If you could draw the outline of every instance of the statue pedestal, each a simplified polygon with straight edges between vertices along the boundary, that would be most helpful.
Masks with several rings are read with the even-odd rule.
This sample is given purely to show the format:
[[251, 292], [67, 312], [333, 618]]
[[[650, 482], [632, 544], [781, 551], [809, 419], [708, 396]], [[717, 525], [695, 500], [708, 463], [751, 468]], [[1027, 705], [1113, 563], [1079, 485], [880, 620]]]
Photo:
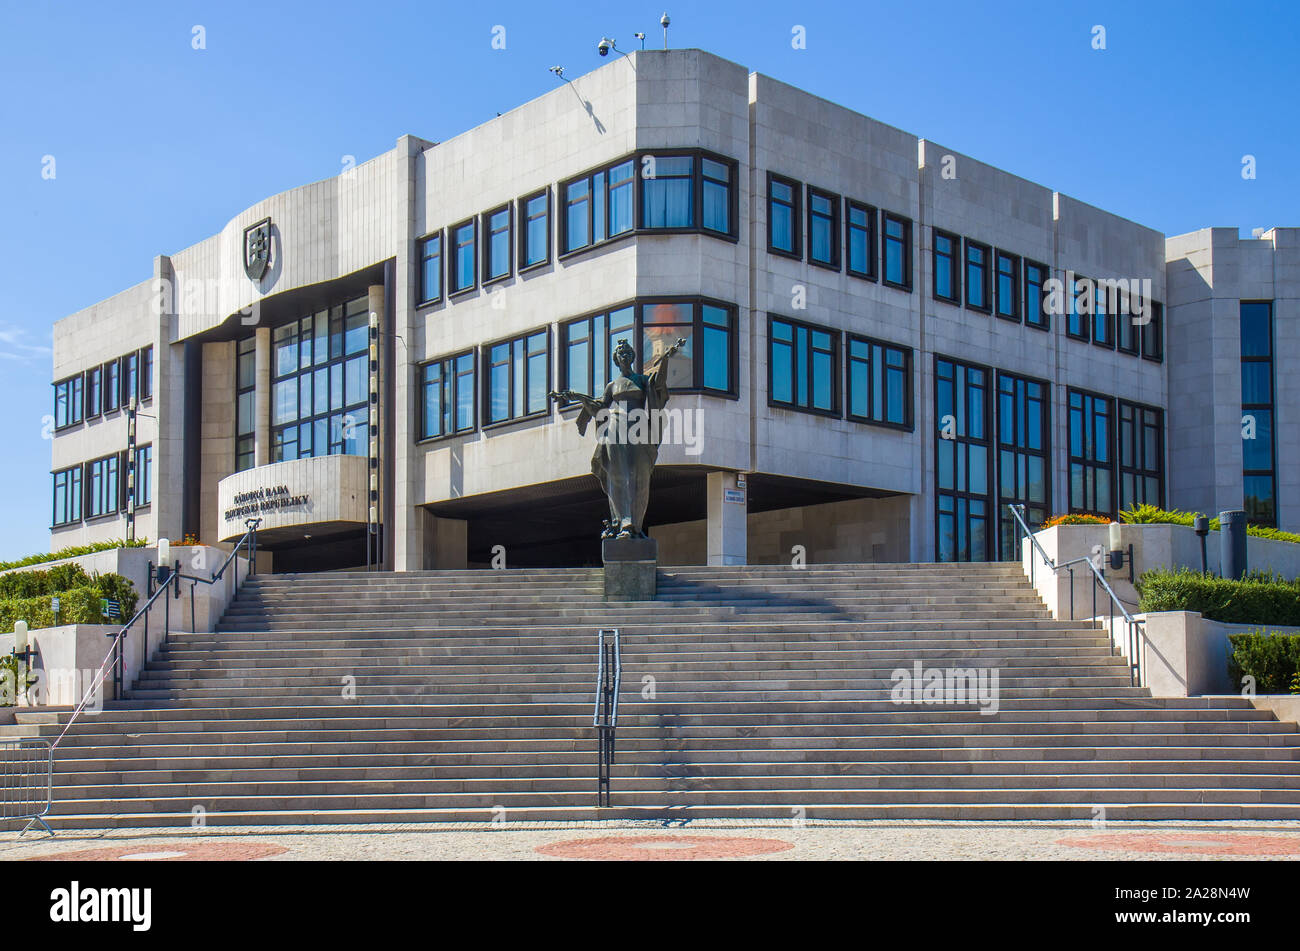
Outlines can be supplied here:
[[605, 601], [631, 601], [652, 600], [656, 593], [657, 543], [653, 538], [632, 538], [628, 539], [602, 539], [602, 549]]

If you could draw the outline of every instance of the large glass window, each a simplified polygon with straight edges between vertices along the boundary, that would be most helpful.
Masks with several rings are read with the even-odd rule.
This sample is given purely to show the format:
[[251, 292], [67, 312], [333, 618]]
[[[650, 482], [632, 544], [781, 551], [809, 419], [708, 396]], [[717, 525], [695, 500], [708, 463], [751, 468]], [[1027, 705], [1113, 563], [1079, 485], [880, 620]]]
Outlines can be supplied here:
[[54, 417], [56, 429], [73, 425], [82, 421], [84, 405], [83, 375], [78, 375], [59, 382], [54, 385], [55, 398]]
[[965, 302], [967, 307], [980, 311], [987, 312], [991, 309], [990, 304], [989, 266], [990, 252], [989, 246], [965, 239], [965, 285], [966, 291]]
[[912, 288], [911, 234], [912, 220], [884, 211], [883, 255], [884, 259], [884, 284], [908, 290]]
[[801, 257], [800, 186], [798, 182], [769, 173], [768, 178], [768, 237], [769, 251], [793, 257]]
[[702, 156], [701, 161], [702, 185], [702, 225], [705, 230], [731, 235], [732, 169], [729, 164]]
[[1046, 286], [1050, 275], [1047, 265], [1025, 259], [1023, 263], [1023, 299], [1026, 325], [1039, 329], [1046, 330], [1050, 329], [1050, 311], [1049, 296]]
[[520, 217], [522, 221], [520, 229], [520, 269], [523, 270], [547, 263], [550, 257], [550, 188], [520, 200]]
[[544, 414], [548, 410], [549, 372], [549, 330], [544, 329], [530, 334], [486, 346], [485, 375], [485, 425]]
[[1050, 383], [998, 371], [998, 467], [999, 557], [1003, 560], [1019, 560], [1018, 527], [1008, 509], [1011, 504], [1024, 505], [1026, 520], [1032, 529], [1037, 529], [1050, 515]]
[[730, 305], [702, 299], [648, 300], [568, 321], [561, 325], [561, 387], [598, 397], [618, 372], [612, 361], [613, 348], [621, 338], [634, 345], [639, 338], [638, 366], [644, 368], [681, 337], [687, 342], [670, 360], [667, 377], [670, 390], [734, 393], [735, 308]]
[[635, 162], [629, 159], [612, 166], [593, 172], [563, 184], [560, 189], [564, 200], [563, 233], [562, 247], [565, 254], [632, 231], [634, 227], [633, 217], [635, 178]]
[[273, 330], [273, 372], [271, 402], [272, 461], [338, 454], [367, 455], [369, 434], [368, 298], [360, 297]]
[[1070, 388], [1067, 392], [1068, 402], [1069, 462], [1070, 476], [1070, 511], [1113, 517], [1116, 511], [1113, 487], [1114, 477], [1114, 411], [1112, 398]]
[[960, 291], [960, 273], [957, 261], [958, 252], [961, 246], [961, 239], [956, 235], [935, 229], [933, 233], [933, 282], [932, 293], [935, 298], [955, 304], [959, 303]]
[[873, 281], [877, 280], [877, 210], [873, 207], [848, 199], [846, 203], [846, 232], [847, 270], [850, 275]]
[[472, 431], [476, 424], [475, 383], [475, 359], [472, 350], [437, 360], [421, 366], [419, 379], [421, 392], [420, 439], [429, 439]]
[[912, 428], [912, 394], [911, 349], [872, 339], [850, 334], [847, 341], [847, 390], [846, 405], [848, 418], [858, 421], [908, 429]]
[[1163, 412], [1160, 408], [1118, 400], [1119, 429], [1118, 436], [1119, 489], [1118, 509], [1122, 511], [1144, 503], [1164, 508], [1163, 453], [1164, 449]]
[[1239, 310], [1240, 332], [1244, 500], [1243, 505], [1248, 521], [1254, 524], [1277, 527], [1278, 511], [1274, 425], [1275, 398], [1274, 371], [1273, 303], [1264, 301], [1241, 301]]
[[507, 205], [483, 215], [484, 245], [484, 283], [508, 277], [511, 272], [511, 208]]
[[443, 242], [442, 233], [439, 232], [419, 240], [420, 273], [419, 294], [420, 304], [440, 302], [442, 298], [442, 252]]
[[119, 358], [104, 363], [103, 368], [104, 372], [103, 383], [104, 388], [103, 403], [105, 412], [117, 410], [121, 404], [121, 362]]
[[477, 223], [472, 219], [450, 229], [452, 257], [448, 283], [450, 294], [456, 294], [473, 288], [477, 281]]
[[139, 392], [139, 352], [132, 352], [122, 358], [123, 368], [122, 391], [122, 406], [130, 407], [132, 400], [138, 400]]
[[990, 404], [991, 370], [935, 356], [936, 404], [936, 557], [938, 561], [987, 561], [991, 555], [993, 515], [990, 511], [993, 501], [990, 482], [991, 463]]
[[670, 155], [647, 155], [642, 158], [642, 227], [654, 229], [686, 229], [694, 226], [694, 197], [693, 193], [694, 161], [692, 156]]
[[116, 513], [119, 509], [119, 455], [114, 454], [87, 463], [86, 470], [87, 489], [86, 500], [86, 518], [94, 518]]
[[152, 497], [152, 445], [147, 445], [136, 449], [135, 456], [135, 507], [150, 505]]
[[829, 268], [839, 269], [839, 216], [840, 200], [839, 196], [809, 186], [808, 193], [808, 246], [810, 263]]
[[256, 336], [249, 336], [237, 342], [236, 365], [236, 431], [235, 444], [236, 448], [235, 471], [241, 471], [255, 467], [256, 422], [255, 411], [256, 369]]
[[1021, 321], [1020, 278], [1020, 257], [999, 250], [995, 252], [996, 274], [996, 313], [998, 317], [1017, 322]]
[[79, 465], [53, 473], [53, 505], [52, 526], [58, 526], [81, 521], [82, 501], [82, 467]]
[[769, 402], [774, 405], [826, 414], [839, 415], [839, 331], [782, 318], [769, 317]]

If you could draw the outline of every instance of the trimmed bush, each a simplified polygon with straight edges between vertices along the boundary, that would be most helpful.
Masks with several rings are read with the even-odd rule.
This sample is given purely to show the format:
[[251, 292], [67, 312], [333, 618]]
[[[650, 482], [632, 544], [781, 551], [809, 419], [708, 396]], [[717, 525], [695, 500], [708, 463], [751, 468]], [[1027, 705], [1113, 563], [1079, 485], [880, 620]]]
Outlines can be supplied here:
[[[31, 629], [72, 624], [105, 624], [102, 614], [101, 598], [120, 600], [123, 621], [133, 616], [138, 600], [138, 594], [129, 580], [117, 574], [97, 575], [82, 585], [38, 596], [0, 600], [0, 630], [12, 632], [15, 621], [25, 620]], [[55, 595], [60, 599], [60, 609], [56, 619], [50, 601]]]
[[68, 563], [45, 570], [14, 572], [0, 576], [0, 599], [32, 598], [44, 595], [52, 595], [69, 589], [90, 585], [91, 579], [81, 567], [74, 563]]
[[1245, 676], [1254, 676], [1256, 694], [1273, 694], [1294, 692], [1294, 686], [1300, 678], [1300, 635], [1270, 634], [1260, 630], [1229, 636], [1231, 649], [1228, 659], [1228, 671], [1233, 684], [1240, 687]]
[[1267, 573], [1256, 572], [1240, 580], [1227, 579], [1186, 569], [1175, 571], [1156, 569], [1143, 574], [1137, 585], [1140, 596], [1139, 610], [1144, 612], [1167, 611], [1197, 611], [1210, 620], [1231, 623], [1300, 626], [1300, 579], [1289, 581]]
[[[1119, 521], [1130, 524], [1176, 524], [1191, 528], [1197, 513], [1174, 510], [1164, 510], [1149, 504], [1141, 504], [1120, 512]], [[1300, 543], [1300, 535], [1265, 526], [1247, 525], [1247, 533], [1254, 536], [1293, 543]], [[1221, 528], [1219, 517], [1210, 517], [1209, 522], [1209, 531], [1218, 532]]]
[[37, 553], [18, 560], [0, 563], [0, 571], [6, 571], [15, 568], [27, 566], [114, 549], [144, 547], [149, 544], [149, 539], [138, 539], [131, 541], [116, 539], [104, 542], [81, 546], [71, 546], [52, 553]]

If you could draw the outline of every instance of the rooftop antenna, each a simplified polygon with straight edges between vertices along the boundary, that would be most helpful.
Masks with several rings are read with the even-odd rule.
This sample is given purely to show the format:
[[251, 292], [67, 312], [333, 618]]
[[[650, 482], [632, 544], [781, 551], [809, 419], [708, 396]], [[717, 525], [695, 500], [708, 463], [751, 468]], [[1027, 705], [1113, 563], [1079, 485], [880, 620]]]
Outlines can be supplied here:
[[661, 16], [660, 24], [663, 29], [664, 37], [664, 51], [668, 50], [668, 44], [667, 33], [671, 20], [666, 12]]

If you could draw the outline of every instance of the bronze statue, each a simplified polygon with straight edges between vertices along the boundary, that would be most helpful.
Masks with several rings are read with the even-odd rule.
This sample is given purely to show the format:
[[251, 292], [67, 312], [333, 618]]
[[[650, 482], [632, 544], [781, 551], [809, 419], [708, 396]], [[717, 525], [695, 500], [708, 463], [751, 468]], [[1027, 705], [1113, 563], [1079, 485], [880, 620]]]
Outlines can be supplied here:
[[592, 469], [608, 499], [610, 514], [601, 538], [644, 538], [644, 518], [648, 503], [651, 474], [657, 458], [661, 434], [659, 413], [668, 401], [668, 360], [688, 342], [680, 338], [651, 363], [644, 374], [635, 372], [632, 368], [635, 352], [625, 339], [619, 341], [611, 357], [622, 373], [607, 385], [601, 397], [595, 398], [569, 390], [552, 392], [548, 395], [564, 404], [577, 401], [583, 407], [576, 421], [581, 435], [592, 418], [598, 419], [597, 440], [592, 460]]

